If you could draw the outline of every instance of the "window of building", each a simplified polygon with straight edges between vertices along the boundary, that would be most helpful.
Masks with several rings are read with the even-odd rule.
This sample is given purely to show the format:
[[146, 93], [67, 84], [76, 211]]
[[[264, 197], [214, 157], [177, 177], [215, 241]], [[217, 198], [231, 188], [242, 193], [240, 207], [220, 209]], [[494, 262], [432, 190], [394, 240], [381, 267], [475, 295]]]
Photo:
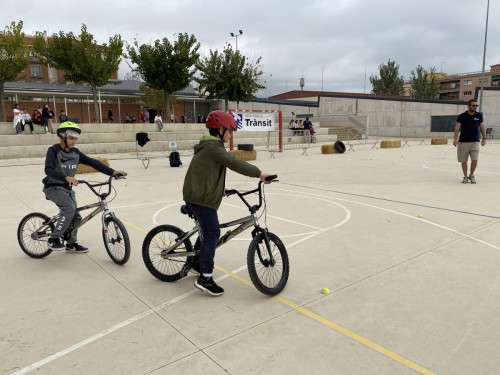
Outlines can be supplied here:
[[31, 71], [31, 75], [30, 73], [31, 78], [42, 78], [42, 76], [41, 67], [39, 66], [33, 65], [30, 67]]
[[464, 91], [463, 94], [465, 96], [471, 96], [472, 95], [472, 91]]
[[[484, 81], [485, 84], [489, 83], [488, 82], [488, 78], [485, 78]], [[479, 78], [478, 83], [481, 84], [481, 79], [480, 80]]]
[[471, 85], [472, 84], [472, 80], [465, 80], [464, 83], [464, 85]]
[[456, 84], [455, 83], [451, 83], [450, 86], [450, 88], [455, 88]]

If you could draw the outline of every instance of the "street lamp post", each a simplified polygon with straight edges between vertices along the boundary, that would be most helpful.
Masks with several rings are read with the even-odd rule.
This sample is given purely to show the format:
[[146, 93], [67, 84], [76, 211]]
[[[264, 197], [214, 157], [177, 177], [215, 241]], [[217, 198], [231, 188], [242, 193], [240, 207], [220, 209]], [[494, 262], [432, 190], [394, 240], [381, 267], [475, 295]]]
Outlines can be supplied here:
[[231, 32], [230, 34], [231, 36], [236, 38], [236, 51], [238, 51], [237, 42], [238, 35], [239, 36], [243, 34], [243, 31], [241, 30], [240, 29], [238, 34], [235, 34]]
[[480, 96], [479, 107], [479, 112], [482, 112], [483, 96], [484, 79], [485, 71], [485, 58], [486, 54], [487, 36], [488, 23], [489, 9], [489, 0], [487, 2], [486, 27], [485, 25], [485, 28], [484, 48], [483, 55], [482, 75], [481, 80]]

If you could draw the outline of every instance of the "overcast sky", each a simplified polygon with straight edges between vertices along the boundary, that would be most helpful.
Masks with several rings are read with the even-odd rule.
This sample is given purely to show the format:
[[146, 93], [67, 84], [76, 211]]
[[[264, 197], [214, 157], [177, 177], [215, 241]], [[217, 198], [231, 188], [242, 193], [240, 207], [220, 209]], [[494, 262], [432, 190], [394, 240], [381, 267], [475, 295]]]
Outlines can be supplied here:
[[[378, 66], [390, 59], [399, 64], [401, 73], [406, 80], [418, 64], [451, 74], [481, 71], [482, 67], [487, 5], [487, 0], [259, 0], [250, 1], [232, 0], [85, 0], [22, 0], [12, 1], [0, 0], [0, 26], [2, 30], [13, 21], [23, 20], [25, 34], [31, 34], [35, 31], [47, 31], [49, 35], [61, 31], [79, 34], [84, 22], [99, 44], [107, 42], [110, 37], [120, 33], [123, 40], [131, 44], [135, 38], [142, 44], [166, 37], [172, 39], [175, 33], [186, 32], [194, 35], [201, 44], [200, 53], [205, 56], [212, 49], [222, 50], [225, 43], [235, 44], [235, 38], [229, 35], [241, 29], [243, 33], [238, 39], [238, 49], [251, 58], [261, 56], [267, 88], [257, 96], [269, 96], [292, 90], [300, 90], [299, 79], [303, 76], [305, 80], [304, 90], [316, 90], [365, 93], [371, 92], [370, 75], [378, 75]], [[500, 1], [492, 0], [490, 4], [486, 61], [486, 69], [500, 61]], [[118, 73], [121, 79], [131, 69], [123, 62]]]

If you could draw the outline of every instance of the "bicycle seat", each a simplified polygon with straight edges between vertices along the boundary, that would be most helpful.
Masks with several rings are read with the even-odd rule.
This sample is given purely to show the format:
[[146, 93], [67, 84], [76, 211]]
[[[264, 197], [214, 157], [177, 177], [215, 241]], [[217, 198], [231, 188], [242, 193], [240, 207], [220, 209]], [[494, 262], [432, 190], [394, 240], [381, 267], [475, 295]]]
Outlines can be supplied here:
[[195, 216], [191, 209], [186, 205], [182, 205], [180, 209], [181, 213], [185, 215], [187, 215], [191, 218], [194, 219]]

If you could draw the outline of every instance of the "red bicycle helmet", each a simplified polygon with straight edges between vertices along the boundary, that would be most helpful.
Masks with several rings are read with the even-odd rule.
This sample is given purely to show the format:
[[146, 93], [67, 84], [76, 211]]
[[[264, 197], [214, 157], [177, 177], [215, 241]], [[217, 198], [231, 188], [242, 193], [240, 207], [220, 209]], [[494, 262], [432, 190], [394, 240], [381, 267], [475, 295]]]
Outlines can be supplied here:
[[207, 118], [206, 124], [207, 128], [211, 128], [215, 129], [220, 128], [233, 129], [235, 132], [237, 129], [237, 125], [236, 121], [232, 115], [225, 112], [221, 110], [211, 111]]

